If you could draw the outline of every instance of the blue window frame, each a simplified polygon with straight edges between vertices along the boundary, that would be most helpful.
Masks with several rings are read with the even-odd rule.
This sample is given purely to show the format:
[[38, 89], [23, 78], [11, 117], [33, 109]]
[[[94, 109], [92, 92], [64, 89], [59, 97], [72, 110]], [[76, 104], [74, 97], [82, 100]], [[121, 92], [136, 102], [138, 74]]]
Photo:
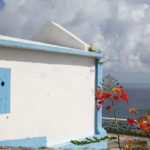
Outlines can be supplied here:
[[11, 69], [5, 68], [0, 68], [0, 114], [9, 113], [10, 111], [10, 79]]

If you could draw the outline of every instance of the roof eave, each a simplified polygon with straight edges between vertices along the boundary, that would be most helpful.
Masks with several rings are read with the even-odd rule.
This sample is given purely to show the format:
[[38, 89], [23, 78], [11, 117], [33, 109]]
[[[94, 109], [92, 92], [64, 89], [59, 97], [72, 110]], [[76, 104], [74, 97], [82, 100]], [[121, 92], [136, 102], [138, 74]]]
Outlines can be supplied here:
[[98, 58], [102, 58], [103, 56], [103, 54], [101, 53], [97, 53], [93, 52], [83, 51], [75, 49], [67, 48], [63, 47], [59, 47], [58, 45], [58, 47], [53, 45], [54, 46], [46, 44], [44, 46], [44, 43], [40, 43], [42, 44], [38, 43], [38, 44], [32, 43], [16, 41], [12, 40], [0, 39], [0, 46], [9, 47], [13, 47], [26, 49], [30, 49], [40, 51], [45, 51], [49, 52], [62, 53], [67, 54], [78, 55], [92, 57]]

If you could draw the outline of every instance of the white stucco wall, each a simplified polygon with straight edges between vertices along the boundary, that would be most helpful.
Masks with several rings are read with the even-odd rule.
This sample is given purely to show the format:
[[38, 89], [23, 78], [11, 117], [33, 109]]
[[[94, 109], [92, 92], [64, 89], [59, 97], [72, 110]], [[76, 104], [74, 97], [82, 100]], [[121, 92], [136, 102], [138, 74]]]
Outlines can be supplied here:
[[47, 136], [48, 146], [60, 143], [94, 134], [94, 110], [95, 70], [95, 59], [90, 57], [78, 56], [63, 54], [59, 54], [47, 52], [38, 51], [38, 52], [30, 50], [9, 48], [0, 47], [0, 67], [7, 68], [11, 68], [11, 112], [8, 114], [0, 114], [0, 140], [17, 139], [32, 137]]

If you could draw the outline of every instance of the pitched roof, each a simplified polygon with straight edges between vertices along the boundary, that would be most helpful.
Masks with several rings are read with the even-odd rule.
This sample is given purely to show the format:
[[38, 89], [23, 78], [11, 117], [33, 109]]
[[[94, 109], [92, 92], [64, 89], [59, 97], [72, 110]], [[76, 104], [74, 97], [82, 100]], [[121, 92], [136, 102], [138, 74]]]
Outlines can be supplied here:
[[30, 40], [37, 41], [50, 44], [57, 45], [65, 47], [73, 48], [74, 49], [78, 49], [86, 51], [88, 51], [88, 49], [89, 45], [81, 40], [77, 37], [67, 30], [65, 29], [61, 26], [56, 23], [52, 22], [49, 22], [44, 26], [34, 35], [33, 36]]

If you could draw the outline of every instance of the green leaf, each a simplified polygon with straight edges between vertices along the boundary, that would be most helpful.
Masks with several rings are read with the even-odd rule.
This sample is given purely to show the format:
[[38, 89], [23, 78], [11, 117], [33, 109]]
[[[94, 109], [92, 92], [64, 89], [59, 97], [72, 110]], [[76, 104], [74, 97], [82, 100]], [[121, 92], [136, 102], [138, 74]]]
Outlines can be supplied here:
[[109, 137], [107, 136], [106, 136], [102, 139], [106, 140], [107, 139], [108, 141]]
[[91, 142], [92, 143], [96, 142], [95, 141], [89, 138], [84, 138], [87, 140]]
[[116, 137], [111, 137], [108, 139], [112, 140], [116, 140], [118, 138]]
[[100, 139], [96, 138], [98, 137], [93, 136], [93, 138], [97, 141], [95, 142], [100, 142]]

